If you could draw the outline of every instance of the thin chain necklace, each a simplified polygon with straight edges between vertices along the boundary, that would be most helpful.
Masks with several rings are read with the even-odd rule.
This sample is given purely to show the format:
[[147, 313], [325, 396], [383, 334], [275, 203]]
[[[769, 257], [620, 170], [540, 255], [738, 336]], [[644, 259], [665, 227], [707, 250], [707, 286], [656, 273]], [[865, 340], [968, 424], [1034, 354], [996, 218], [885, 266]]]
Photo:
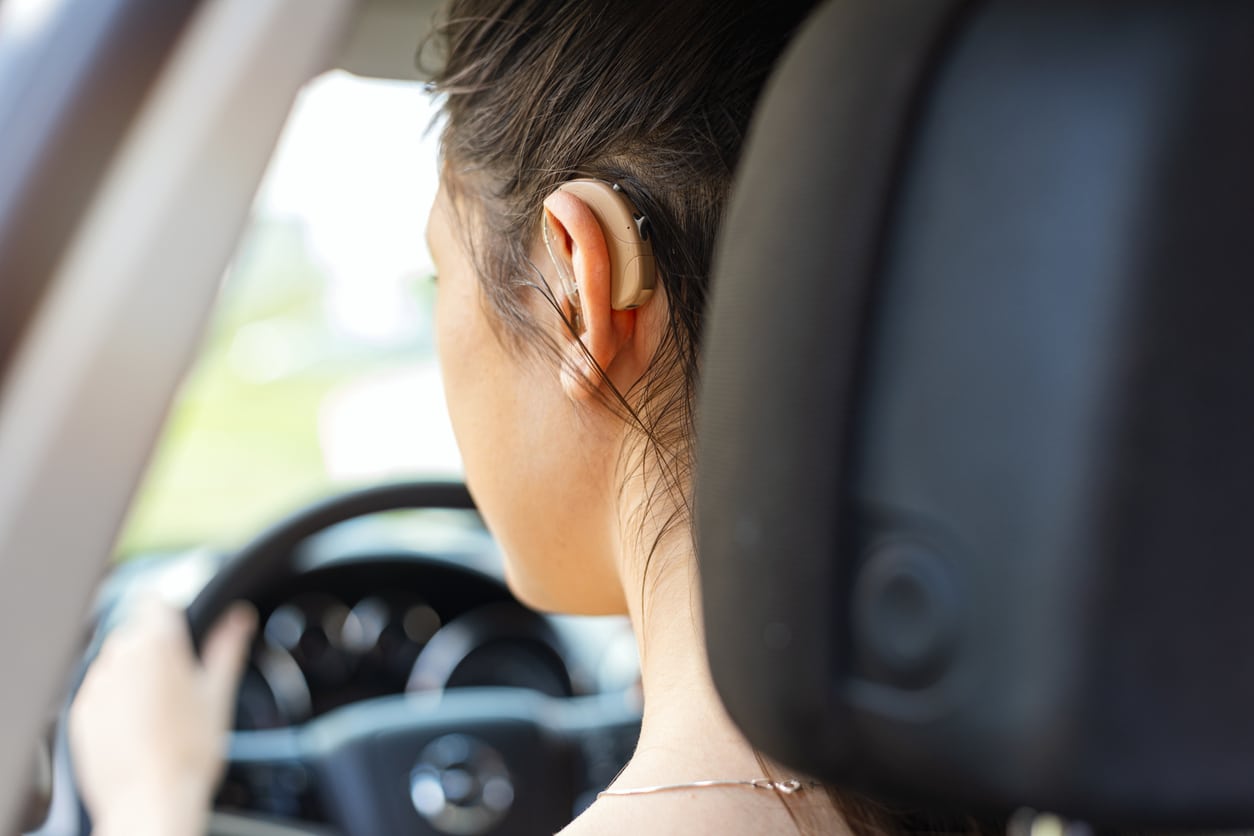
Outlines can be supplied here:
[[641, 795], [689, 789], [697, 789], [715, 787], [745, 787], [776, 792], [788, 795], [819, 786], [818, 782], [793, 779], [775, 781], [765, 778], [744, 780], [708, 780], [685, 783], [650, 786], [626, 789], [607, 789], [598, 793], [597, 798], [616, 796], [620, 797]]

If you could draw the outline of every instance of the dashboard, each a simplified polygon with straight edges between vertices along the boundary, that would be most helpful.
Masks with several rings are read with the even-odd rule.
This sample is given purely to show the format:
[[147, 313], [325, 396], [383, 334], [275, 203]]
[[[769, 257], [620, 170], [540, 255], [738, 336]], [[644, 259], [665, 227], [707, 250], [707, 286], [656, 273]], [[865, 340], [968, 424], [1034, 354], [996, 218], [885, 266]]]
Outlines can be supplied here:
[[602, 712], [601, 706], [627, 706], [621, 723], [592, 732], [572, 734], [573, 794], [564, 802], [550, 790], [525, 789], [526, 774], [514, 770], [511, 777], [520, 796], [513, 804], [565, 804], [567, 821], [593, 800], [632, 754], [639, 731], [638, 668], [634, 641], [626, 619], [559, 616], [537, 613], [519, 603], [506, 586], [496, 548], [472, 512], [468, 537], [466, 521], [421, 510], [405, 513], [414, 529], [396, 529], [399, 522], [384, 515], [346, 522], [305, 542], [294, 564], [299, 569], [274, 587], [253, 593], [260, 624], [238, 695], [231, 759], [215, 802], [216, 810], [324, 825], [343, 818], [345, 812], [326, 807], [327, 787], [344, 776], [311, 765], [253, 762], [247, 754], [252, 744], [327, 721], [338, 724], [351, 711], [354, 718], [385, 717], [400, 696], [413, 697], [418, 711], [453, 691], [463, 691], [491, 714], [514, 717], [528, 694], [561, 700], [576, 716], [582, 711]]
[[[301, 541], [286, 557], [288, 570], [255, 583], [248, 592], [260, 620], [238, 695], [225, 775], [213, 807], [229, 833], [237, 821], [297, 823], [302, 832], [510, 834], [551, 833], [586, 807], [630, 758], [640, 731], [639, 662], [626, 618], [558, 616], [534, 612], [518, 602], [507, 588], [496, 546], [473, 511], [422, 508], [360, 516], [333, 525]], [[95, 611], [97, 642], [135, 603], [153, 593], [184, 607], [223, 574], [232, 556], [198, 549], [168, 555], [139, 556], [116, 567], [102, 587]], [[53, 791], [44, 834], [78, 821], [79, 812], [72, 795]], [[64, 737], [55, 740], [54, 784], [70, 782]], [[492, 811], [494, 823], [465, 824]]]

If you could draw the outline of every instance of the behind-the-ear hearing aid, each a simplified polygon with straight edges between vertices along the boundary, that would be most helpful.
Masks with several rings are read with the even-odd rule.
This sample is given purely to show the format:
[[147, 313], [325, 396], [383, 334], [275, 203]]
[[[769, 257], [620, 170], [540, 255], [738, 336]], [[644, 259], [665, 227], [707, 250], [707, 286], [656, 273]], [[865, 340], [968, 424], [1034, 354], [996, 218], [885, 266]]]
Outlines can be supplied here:
[[[653, 294], [656, 282], [656, 265], [650, 240], [650, 231], [647, 218], [636, 209], [618, 185], [595, 179], [576, 179], [562, 184], [558, 190], [569, 192], [584, 201], [596, 218], [604, 234], [610, 258], [611, 290], [611, 305], [613, 309], [622, 310], [637, 308], [646, 302]], [[547, 245], [548, 227], [547, 219], [544, 225]], [[573, 286], [566, 292], [573, 296]]]

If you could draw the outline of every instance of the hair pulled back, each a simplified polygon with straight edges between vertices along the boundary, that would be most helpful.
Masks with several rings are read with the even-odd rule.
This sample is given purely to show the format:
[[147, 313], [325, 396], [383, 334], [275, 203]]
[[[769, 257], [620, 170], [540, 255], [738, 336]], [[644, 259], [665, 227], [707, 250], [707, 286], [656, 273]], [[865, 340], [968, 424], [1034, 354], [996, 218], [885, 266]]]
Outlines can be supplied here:
[[[530, 303], [538, 291], [560, 313], [561, 307], [529, 256], [540, 233], [544, 199], [564, 181], [584, 177], [616, 182], [650, 222], [653, 246], [669, 317], [662, 341], [644, 377], [626, 392], [612, 390], [611, 405], [639, 429], [643, 440], [634, 468], [666, 510], [649, 557], [668, 532], [689, 531], [694, 413], [704, 312], [716, 237], [753, 108], [773, 64], [814, 0], [452, 0], [436, 36], [440, 57], [433, 88], [444, 96], [442, 144], [445, 184], [476, 221], [462, 229], [487, 231], [466, 241], [479, 274], [483, 295], [503, 337], [523, 351], [560, 352], [535, 321]], [[969, 822], [940, 824], [900, 814], [860, 796], [828, 790], [857, 833], [979, 831]]]
[[538, 289], [556, 309], [559, 305], [530, 259], [531, 247], [539, 234], [543, 200], [562, 182], [585, 176], [617, 183], [648, 219], [669, 320], [647, 373], [626, 393], [610, 388], [612, 405], [639, 429], [642, 441], [627, 471], [642, 480], [651, 501], [641, 512], [662, 515], [639, 530], [655, 532], [656, 540], [646, 546], [649, 559], [667, 533], [685, 530], [690, 517], [694, 401], [702, 325], [715, 240], [753, 105], [776, 57], [812, 2], [799, 0], [763, 2], [591, 2], [572, 0], [452, 0], [440, 31], [443, 62], [434, 86], [445, 98], [442, 142], [445, 184], [477, 215], [471, 227], [492, 232], [468, 243], [480, 276], [484, 296], [503, 334], [522, 350], [557, 349], [536, 324], [528, 306]]

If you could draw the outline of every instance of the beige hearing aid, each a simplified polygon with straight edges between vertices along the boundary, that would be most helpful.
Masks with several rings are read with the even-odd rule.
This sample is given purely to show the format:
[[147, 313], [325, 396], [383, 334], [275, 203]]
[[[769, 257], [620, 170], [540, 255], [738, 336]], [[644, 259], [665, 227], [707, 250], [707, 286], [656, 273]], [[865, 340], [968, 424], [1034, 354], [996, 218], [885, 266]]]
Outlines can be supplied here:
[[612, 309], [621, 310], [637, 308], [646, 302], [654, 292], [656, 280], [656, 265], [650, 240], [650, 232], [647, 219], [635, 208], [617, 184], [595, 179], [576, 179], [563, 184], [558, 188], [580, 198], [588, 205], [602, 228], [609, 252], [612, 282], [611, 301]]

